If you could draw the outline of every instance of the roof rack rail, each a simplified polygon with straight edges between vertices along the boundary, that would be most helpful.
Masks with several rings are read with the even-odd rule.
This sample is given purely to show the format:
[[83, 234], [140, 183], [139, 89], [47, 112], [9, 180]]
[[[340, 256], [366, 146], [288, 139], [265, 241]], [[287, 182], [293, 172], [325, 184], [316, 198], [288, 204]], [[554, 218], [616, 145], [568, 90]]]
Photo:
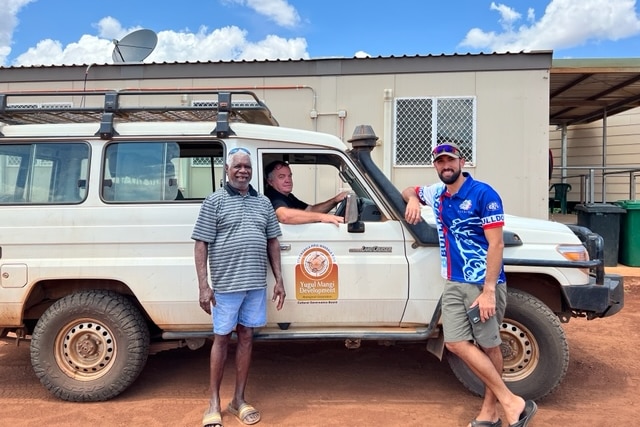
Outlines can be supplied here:
[[[99, 123], [98, 135], [106, 140], [116, 134], [113, 123], [131, 122], [174, 121], [216, 121], [216, 127], [211, 133], [223, 138], [233, 133], [229, 123], [240, 122], [277, 126], [278, 123], [267, 106], [251, 91], [237, 91], [208, 88], [145, 89], [135, 88], [116, 90], [111, 89], [81, 90], [20, 91], [0, 93], [0, 122], [13, 125], [28, 124], [91, 123]], [[165, 105], [167, 101], [176, 100], [174, 105]]]

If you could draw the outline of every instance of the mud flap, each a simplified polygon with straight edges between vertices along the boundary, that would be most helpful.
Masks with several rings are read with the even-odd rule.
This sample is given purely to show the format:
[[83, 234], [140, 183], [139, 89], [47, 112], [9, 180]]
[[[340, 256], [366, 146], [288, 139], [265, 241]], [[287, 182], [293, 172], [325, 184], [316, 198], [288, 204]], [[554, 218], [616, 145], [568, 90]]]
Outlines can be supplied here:
[[439, 333], [437, 337], [429, 339], [426, 346], [427, 351], [431, 353], [437, 357], [442, 362], [444, 351], [444, 338], [442, 333]]

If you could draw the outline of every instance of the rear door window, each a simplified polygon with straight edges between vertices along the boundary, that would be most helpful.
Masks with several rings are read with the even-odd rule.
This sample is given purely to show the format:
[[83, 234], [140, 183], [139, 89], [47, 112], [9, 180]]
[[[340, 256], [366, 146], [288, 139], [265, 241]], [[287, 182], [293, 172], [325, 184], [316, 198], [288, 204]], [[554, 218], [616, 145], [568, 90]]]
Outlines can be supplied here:
[[149, 141], [145, 142], [120, 142], [109, 144], [105, 150], [104, 163], [102, 170], [102, 197], [106, 202], [125, 203], [130, 202], [179, 203], [187, 201], [201, 201], [218, 188], [224, 176], [223, 156], [223, 146], [218, 142]]
[[62, 204], [79, 203], [85, 199], [87, 191], [87, 182], [90, 150], [87, 143], [40, 143], [36, 143], [0, 145], [0, 204]]

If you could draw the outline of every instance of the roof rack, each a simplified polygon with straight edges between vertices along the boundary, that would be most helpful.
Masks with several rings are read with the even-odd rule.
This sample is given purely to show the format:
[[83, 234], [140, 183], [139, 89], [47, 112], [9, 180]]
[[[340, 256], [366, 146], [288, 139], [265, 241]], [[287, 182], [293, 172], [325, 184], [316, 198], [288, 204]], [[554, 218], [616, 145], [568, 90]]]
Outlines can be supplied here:
[[[278, 123], [267, 106], [251, 91], [235, 91], [200, 88], [190, 89], [148, 89], [40, 91], [21, 91], [0, 93], [0, 122], [13, 125], [28, 124], [91, 123], [99, 123], [99, 135], [106, 140], [117, 134], [114, 128], [114, 123], [164, 121], [216, 121], [216, 127], [211, 133], [223, 138], [233, 133], [228, 123], [239, 122], [278, 126]], [[173, 96], [178, 100], [174, 105], [161, 105]], [[142, 104], [149, 101], [149, 105]]]

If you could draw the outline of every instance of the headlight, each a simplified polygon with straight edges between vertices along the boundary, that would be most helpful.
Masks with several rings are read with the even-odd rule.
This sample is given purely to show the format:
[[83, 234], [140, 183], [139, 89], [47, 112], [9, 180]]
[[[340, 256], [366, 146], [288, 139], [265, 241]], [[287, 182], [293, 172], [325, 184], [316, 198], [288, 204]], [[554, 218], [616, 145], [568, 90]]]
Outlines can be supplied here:
[[560, 245], [555, 248], [562, 256], [568, 260], [573, 261], [588, 261], [589, 257], [588, 253], [586, 249], [583, 245]]

